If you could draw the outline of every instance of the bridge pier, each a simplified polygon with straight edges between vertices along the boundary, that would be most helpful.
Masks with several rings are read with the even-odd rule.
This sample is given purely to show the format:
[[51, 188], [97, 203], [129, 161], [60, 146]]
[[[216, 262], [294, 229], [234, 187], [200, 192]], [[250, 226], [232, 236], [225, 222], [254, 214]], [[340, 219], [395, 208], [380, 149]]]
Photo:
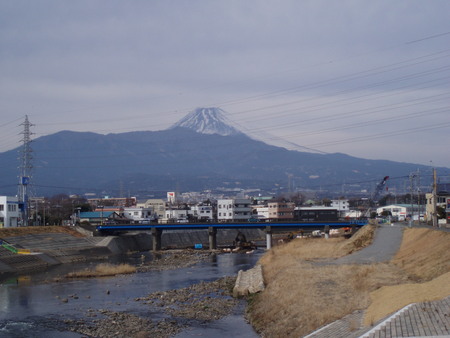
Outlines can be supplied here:
[[329, 239], [330, 237], [330, 226], [328, 225], [327, 224], [324, 228], [325, 239]]
[[162, 230], [154, 227], [151, 229], [152, 239], [152, 247], [153, 251], [160, 251], [162, 246]]
[[210, 250], [214, 250], [217, 249], [217, 228], [213, 227], [208, 227], [209, 244], [209, 248]]
[[266, 248], [267, 250], [271, 249], [272, 245], [272, 227], [270, 226], [266, 226], [265, 230], [266, 234]]

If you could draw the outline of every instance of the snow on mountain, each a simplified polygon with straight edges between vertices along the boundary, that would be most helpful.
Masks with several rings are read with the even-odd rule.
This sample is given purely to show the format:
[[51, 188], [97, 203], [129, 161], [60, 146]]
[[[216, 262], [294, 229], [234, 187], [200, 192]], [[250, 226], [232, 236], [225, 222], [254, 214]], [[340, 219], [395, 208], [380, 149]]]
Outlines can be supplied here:
[[225, 113], [222, 109], [214, 107], [208, 108], [198, 108], [191, 112], [183, 118], [170, 127], [170, 129], [178, 127], [187, 128], [203, 134], [218, 134], [224, 136], [243, 134], [238, 129], [232, 126], [232, 122], [225, 117]]

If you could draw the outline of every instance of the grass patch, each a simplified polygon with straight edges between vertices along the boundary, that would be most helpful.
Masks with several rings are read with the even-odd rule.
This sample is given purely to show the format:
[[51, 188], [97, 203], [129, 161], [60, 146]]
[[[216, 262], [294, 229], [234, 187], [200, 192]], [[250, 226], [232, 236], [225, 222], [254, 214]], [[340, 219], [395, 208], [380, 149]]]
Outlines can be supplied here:
[[[282, 246], [273, 248], [260, 259], [263, 269], [266, 288], [262, 293], [253, 296], [250, 301], [247, 315], [254, 328], [264, 336], [277, 336], [296, 337], [303, 336], [326, 324], [343, 317], [353, 311], [372, 307], [366, 318], [366, 323], [372, 323], [394, 311], [405, 302], [417, 302], [411, 298], [400, 301], [391, 293], [402, 293], [410, 287], [411, 281], [422, 280], [431, 280], [450, 271], [449, 264], [450, 260], [448, 246], [450, 242], [450, 234], [432, 230], [418, 229], [409, 229], [405, 231], [401, 248], [392, 262], [367, 265], [325, 265], [323, 259], [340, 257], [371, 244], [374, 234], [375, 226], [365, 226], [348, 240], [338, 239], [299, 239]], [[412, 289], [411, 294], [418, 292], [426, 297], [420, 299], [430, 300], [438, 296], [426, 293], [427, 287], [423, 286], [419, 291]], [[438, 288], [443, 282], [448, 284], [448, 277], [439, 277], [432, 288]], [[381, 298], [383, 292], [387, 292], [382, 302], [375, 303], [374, 299]], [[398, 305], [381, 308], [382, 304], [390, 304], [389, 300]]]
[[85, 270], [70, 273], [65, 276], [67, 278], [85, 278], [100, 277], [113, 276], [123, 274], [130, 274], [136, 272], [136, 267], [132, 266], [128, 264], [124, 264], [114, 265], [106, 263], [103, 263], [96, 266], [94, 270], [87, 269]]

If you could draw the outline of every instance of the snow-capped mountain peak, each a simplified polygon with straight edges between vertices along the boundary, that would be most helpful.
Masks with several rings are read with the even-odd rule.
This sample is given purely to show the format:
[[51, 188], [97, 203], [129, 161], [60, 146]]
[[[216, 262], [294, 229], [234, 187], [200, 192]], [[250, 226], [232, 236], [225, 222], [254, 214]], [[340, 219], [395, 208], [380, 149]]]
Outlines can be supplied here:
[[190, 129], [203, 134], [218, 134], [224, 136], [242, 134], [238, 129], [232, 126], [232, 122], [225, 117], [225, 112], [219, 108], [211, 107], [209, 108], [198, 108], [191, 112], [183, 118], [170, 127], [172, 128], [181, 127]]

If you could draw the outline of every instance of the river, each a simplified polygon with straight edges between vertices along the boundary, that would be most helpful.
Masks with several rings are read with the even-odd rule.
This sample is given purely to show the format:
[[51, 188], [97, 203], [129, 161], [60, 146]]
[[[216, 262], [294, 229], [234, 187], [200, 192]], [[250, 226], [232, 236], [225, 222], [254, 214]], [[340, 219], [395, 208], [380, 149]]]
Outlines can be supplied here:
[[[172, 270], [152, 271], [106, 278], [66, 280], [55, 282], [54, 279], [68, 272], [79, 270], [93, 263], [86, 263], [70, 265], [62, 265], [44, 272], [11, 278], [0, 283], [0, 337], [82, 337], [83, 335], [69, 331], [61, 323], [67, 320], [84, 318], [87, 312], [95, 309], [151, 315], [152, 320], [164, 316], [163, 310], [149, 312], [148, 305], [135, 301], [137, 297], [142, 297], [154, 292], [183, 288], [204, 281], [212, 281], [225, 276], [235, 276], [239, 270], [246, 270], [254, 266], [263, 251], [259, 249], [252, 254], [228, 254], [212, 255], [210, 259], [199, 263], [190, 267]], [[241, 302], [233, 314], [216, 321], [205, 324], [198, 324], [183, 331], [175, 337], [180, 338], [196, 336], [211, 337], [235, 336], [244, 337], [259, 337], [243, 318], [245, 304]], [[139, 264], [141, 254], [116, 259], [118, 261]], [[145, 259], [152, 259], [151, 254], [145, 252]]]

